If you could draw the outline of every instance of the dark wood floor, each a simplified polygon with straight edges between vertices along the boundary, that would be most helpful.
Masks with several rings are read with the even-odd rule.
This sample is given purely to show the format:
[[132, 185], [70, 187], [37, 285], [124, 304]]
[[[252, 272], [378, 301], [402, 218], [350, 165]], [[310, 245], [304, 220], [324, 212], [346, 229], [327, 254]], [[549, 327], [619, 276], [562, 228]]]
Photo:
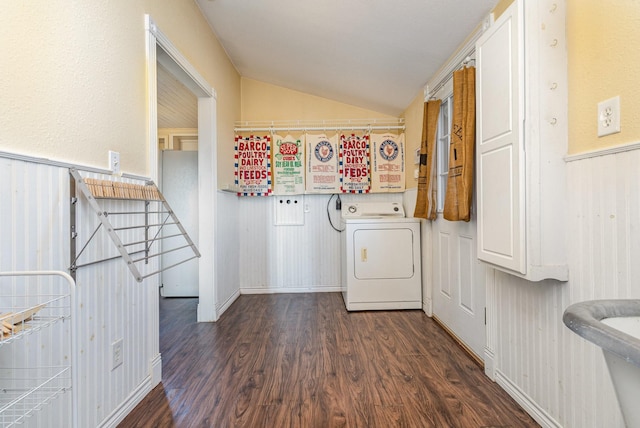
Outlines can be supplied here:
[[223, 315], [217, 323], [195, 323], [197, 299], [161, 299], [160, 345], [163, 364], [163, 382], [150, 393], [119, 426], [124, 427], [465, 427], [534, 427], [538, 426], [499, 386], [488, 379], [482, 371], [444, 331], [421, 311], [347, 312], [339, 293], [242, 295]]

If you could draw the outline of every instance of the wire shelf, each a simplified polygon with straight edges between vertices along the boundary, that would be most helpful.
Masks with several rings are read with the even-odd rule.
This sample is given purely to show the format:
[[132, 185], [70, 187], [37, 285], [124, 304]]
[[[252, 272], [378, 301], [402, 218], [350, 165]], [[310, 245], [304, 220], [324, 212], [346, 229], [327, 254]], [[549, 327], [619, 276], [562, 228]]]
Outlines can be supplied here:
[[[40, 295], [40, 303], [31, 306], [25, 303], [26, 300], [33, 300], [34, 296], [20, 296], [0, 294], [0, 302], [14, 302], [10, 306], [6, 303], [0, 304], [0, 324], [9, 325], [13, 325], [13, 328], [6, 326], [0, 334], [0, 347], [7, 345], [19, 339], [23, 336], [35, 333], [56, 323], [70, 318], [71, 310], [71, 300], [69, 295]], [[31, 314], [35, 309], [39, 310], [35, 313]]]
[[[75, 359], [76, 340], [73, 334], [73, 323], [75, 282], [67, 273], [59, 271], [21, 271], [17, 272], [0, 272], [0, 428], [10, 427], [30, 421], [26, 426], [41, 426], [51, 423], [50, 417], [55, 417], [59, 425], [77, 427], [75, 408], [77, 400], [77, 386], [73, 366]], [[55, 406], [47, 406], [51, 401], [64, 394], [68, 397]]]
[[72, 384], [71, 369], [68, 365], [61, 367], [17, 368], [0, 368], [0, 427], [11, 427], [23, 423], [26, 419], [42, 409], [46, 405], [56, 398], [70, 390]]

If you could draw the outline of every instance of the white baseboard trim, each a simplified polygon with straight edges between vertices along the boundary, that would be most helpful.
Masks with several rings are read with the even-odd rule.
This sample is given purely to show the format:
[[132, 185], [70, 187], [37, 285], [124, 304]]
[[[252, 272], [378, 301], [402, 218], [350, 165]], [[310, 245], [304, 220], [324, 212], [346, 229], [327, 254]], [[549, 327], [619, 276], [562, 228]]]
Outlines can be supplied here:
[[432, 317], [433, 315], [433, 311], [432, 306], [433, 308], [432, 301], [432, 300], [428, 298], [423, 300], [423, 310], [427, 316]]
[[532, 418], [543, 427], [548, 428], [562, 428], [562, 425], [555, 420], [543, 409], [507, 377], [497, 369], [496, 372], [495, 380], [513, 399], [517, 401]]
[[209, 305], [202, 303], [201, 299], [197, 306], [197, 318], [198, 322], [215, 322], [219, 318], [216, 306], [212, 311]]
[[251, 287], [240, 288], [240, 294], [268, 294], [301, 293], [335, 292], [341, 292], [342, 288], [339, 286], [315, 286], [311, 287], [285, 288], [284, 287], [280, 288]]
[[152, 389], [161, 382], [162, 378], [162, 363], [161, 354], [159, 353], [154, 357], [152, 359], [150, 364], [151, 384]]
[[240, 290], [236, 290], [226, 301], [221, 304], [217, 304], [216, 307], [217, 319], [221, 318], [220, 317], [231, 305], [240, 295]]
[[98, 425], [99, 428], [116, 428], [119, 423], [143, 400], [146, 395], [150, 393], [153, 388], [151, 376], [149, 375], [137, 387], [109, 416]]
[[494, 351], [485, 346], [484, 351], [484, 367], [485, 375], [495, 382], [496, 380], [495, 360], [495, 356]]

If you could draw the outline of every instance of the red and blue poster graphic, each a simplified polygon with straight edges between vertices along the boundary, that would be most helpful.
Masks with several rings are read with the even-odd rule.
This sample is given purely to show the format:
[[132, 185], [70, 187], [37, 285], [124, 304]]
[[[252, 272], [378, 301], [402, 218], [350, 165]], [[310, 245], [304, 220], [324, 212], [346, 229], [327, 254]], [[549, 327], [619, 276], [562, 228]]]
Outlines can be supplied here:
[[273, 193], [276, 195], [291, 195], [304, 194], [305, 190], [304, 173], [304, 147], [300, 138], [295, 138], [290, 135], [284, 137], [277, 135], [273, 135], [274, 146], [273, 151]]
[[405, 163], [404, 140], [404, 134], [396, 135], [389, 133], [384, 134], [371, 134], [371, 192], [400, 192], [405, 190]]
[[261, 137], [253, 136], [245, 137], [235, 136], [235, 184], [239, 187], [238, 196], [267, 196], [272, 193], [271, 164], [271, 159], [270, 136]]
[[341, 135], [340, 140], [340, 167], [341, 191], [344, 193], [368, 193], [370, 189], [370, 171], [369, 167], [370, 157], [369, 135], [359, 136], [352, 134], [350, 135]]
[[336, 193], [340, 192], [339, 149], [337, 141], [337, 134], [330, 138], [323, 134], [306, 134], [305, 139], [307, 148], [306, 159], [307, 157], [306, 174], [306, 191], [312, 193]]

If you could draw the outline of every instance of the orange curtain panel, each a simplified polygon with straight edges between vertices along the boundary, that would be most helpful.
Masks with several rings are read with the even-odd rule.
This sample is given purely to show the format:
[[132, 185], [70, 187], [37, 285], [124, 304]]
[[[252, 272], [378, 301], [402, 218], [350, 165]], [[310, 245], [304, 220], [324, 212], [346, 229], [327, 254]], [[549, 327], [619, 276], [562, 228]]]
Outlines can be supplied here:
[[424, 103], [423, 123], [420, 158], [417, 200], [414, 213], [414, 217], [428, 219], [432, 220], [436, 218], [436, 213], [437, 205], [435, 179], [436, 171], [436, 159], [435, 155], [437, 128], [437, 124], [440, 110], [441, 100], [433, 100]]
[[444, 218], [451, 221], [469, 221], [470, 217], [473, 189], [475, 134], [475, 67], [466, 67], [453, 73], [453, 115], [451, 131], [451, 139], [449, 153], [449, 165], [447, 186], [444, 209]]

